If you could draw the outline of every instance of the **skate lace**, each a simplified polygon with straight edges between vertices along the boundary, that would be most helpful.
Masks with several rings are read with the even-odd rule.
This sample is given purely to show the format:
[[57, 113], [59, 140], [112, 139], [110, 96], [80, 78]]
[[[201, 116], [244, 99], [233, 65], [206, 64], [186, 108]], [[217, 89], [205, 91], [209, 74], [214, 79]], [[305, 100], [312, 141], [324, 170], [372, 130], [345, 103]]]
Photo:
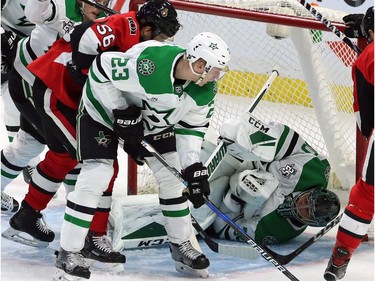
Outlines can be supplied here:
[[52, 231], [48, 228], [46, 221], [45, 222], [43, 215], [42, 217], [37, 219], [36, 224], [37, 228], [42, 232], [46, 234], [47, 234]]
[[5, 193], [3, 192], [1, 192], [1, 208], [4, 209], [5, 209], [5, 208], [9, 210], [9, 209], [13, 209], [13, 198]]
[[108, 237], [105, 235], [101, 235], [103, 236], [94, 236], [92, 237], [95, 247], [104, 252], [109, 253], [113, 252], [112, 246], [110, 241]]
[[76, 253], [68, 252], [67, 254], [67, 258], [69, 263], [73, 268], [77, 266], [86, 267], [88, 266], [86, 264], [84, 258], [80, 253]]
[[193, 260], [197, 258], [202, 255], [202, 254], [195, 249], [191, 244], [189, 240], [184, 242], [180, 244], [179, 243], [179, 248], [180, 252], [190, 259]]

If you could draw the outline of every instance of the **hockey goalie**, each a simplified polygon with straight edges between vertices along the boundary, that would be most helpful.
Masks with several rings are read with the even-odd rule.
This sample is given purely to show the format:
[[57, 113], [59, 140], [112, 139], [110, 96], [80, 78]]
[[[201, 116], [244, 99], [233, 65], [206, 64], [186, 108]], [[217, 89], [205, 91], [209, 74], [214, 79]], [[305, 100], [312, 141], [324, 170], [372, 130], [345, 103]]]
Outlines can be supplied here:
[[[296, 132], [287, 126], [279, 123], [265, 123], [249, 113], [245, 113], [241, 120], [229, 120], [220, 127], [220, 139], [225, 141], [227, 153], [210, 176], [210, 186], [211, 192], [209, 199], [242, 228], [259, 244], [274, 244], [283, 243], [300, 235], [308, 227], [323, 227], [337, 216], [340, 210], [340, 202], [336, 194], [327, 189], [330, 172], [330, 166], [328, 160], [317, 152]], [[129, 196], [115, 201], [111, 213], [111, 219], [114, 247], [118, 250], [137, 247], [155, 246], [168, 242], [163, 225], [163, 218], [158, 207], [158, 196], [152, 195], [137, 195], [137, 202]], [[197, 209], [191, 208], [192, 215], [202, 228], [224, 239], [241, 241], [241, 239], [234, 230], [205, 205]], [[202, 162], [214, 158], [212, 154], [216, 146], [206, 140], [202, 147]]]

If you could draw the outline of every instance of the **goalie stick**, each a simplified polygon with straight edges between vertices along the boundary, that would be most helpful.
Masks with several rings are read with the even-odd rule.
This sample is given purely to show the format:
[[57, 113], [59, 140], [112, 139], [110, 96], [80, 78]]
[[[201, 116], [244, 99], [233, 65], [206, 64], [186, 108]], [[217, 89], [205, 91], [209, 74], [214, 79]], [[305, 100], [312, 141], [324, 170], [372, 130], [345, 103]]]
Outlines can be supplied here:
[[[219, 155], [224, 149], [226, 154], [227, 151], [225, 147], [226, 145], [225, 139], [221, 139], [217, 147], [208, 160], [205, 165], [206, 166], [208, 170], [209, 176], [212, 175], [215, 170], [219, 165], [223, 158], [222, 156], [218, 162], [217, 160], [217, 155]], [[273, 82], [279, 75], [278, 71], [274, 68], [271, 73], [271, 74], [265, 83], [262, 87], [258, 94], [254, 99], [250, 105], [248, 109], [248, 112], [252, 113], [260, 101], [268, 90]]]
[[[300, 281], [295, 276], [274, 258], [261, 246], [256, 243], [243, 229], [234, 222], [225, 214], [221, 211], [205, 196], [205, 204], [213, 211], [217, 214], [239, 234], [244, 241], [255, 249], [263, 258], [274, 266], [292, 281]], [[179, 171], [175, 168], [170, 165], [163, 156], [156, 151], [153, 147], [144, 140], [141, 143], [153, 156], [157, 158], [160, 163], [165, 167], [180, 181], [187, 187], [187, 182], [183, 178]]]
[[285, 255], [279, 254], [273, 251], [267, 246], [263, 246], [266, 251], [276, 258], [280, 263], [284, 265], [290, 262], [305, 250], [319, 239], [325, 234], [333, 228], [340, 222], [342, 215], [343, 214], [341, 214], [329, 223], [321, 230], [307, 241], [298, 248], [289, 254]]
[[355, 51], [358, 55], [361, 54], [362, 50], [355, 44], [343, 33], [339, 30], [325, 17], [314, 8], [314, 7], [304, 0], [298, 0], [300, 3], [302, 5], [314, 16], [320, 21], [330, 30], [338, 37], [346, 43], [351, 49]]

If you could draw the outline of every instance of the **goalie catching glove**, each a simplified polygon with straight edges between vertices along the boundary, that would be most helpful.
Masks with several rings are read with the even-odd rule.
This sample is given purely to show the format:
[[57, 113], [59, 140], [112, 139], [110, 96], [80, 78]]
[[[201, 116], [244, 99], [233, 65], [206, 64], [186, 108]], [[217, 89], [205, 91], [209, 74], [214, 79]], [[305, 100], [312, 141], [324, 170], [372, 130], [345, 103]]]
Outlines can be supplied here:
[[190, 200], [195, 208], [199, 208], [205, 203], [204, 196], [208, 196], [210, 193], [208, 178], [208, 172], [207, 168], [203, 166], [202, 162], [198, 162], [191, 165], [186, 168], [186, 169], [182, 171], [183, 178], [187, 181], [188, 185], [188, 191], [184, 193], [186, 197]]
[[114, 131], [117, 135], [117, 136], [123, 140], [125, 145], [133, 145], [141, 142], [144, 138], [144, 132], [141, 112], [139, 108], [133, 105], [123, 110], [114, 109], [113, 112], [115, 120], [114, 125]]

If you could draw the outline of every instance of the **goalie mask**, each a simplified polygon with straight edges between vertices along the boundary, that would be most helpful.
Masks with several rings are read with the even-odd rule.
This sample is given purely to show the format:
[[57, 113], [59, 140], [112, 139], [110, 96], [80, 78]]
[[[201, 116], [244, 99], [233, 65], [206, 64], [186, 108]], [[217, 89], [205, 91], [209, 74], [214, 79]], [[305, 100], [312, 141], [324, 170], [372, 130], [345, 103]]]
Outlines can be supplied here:
[[[197, 35], [188, 42], [188, 46], [186, 52], [186, 56], [189, 61], [192, 72], [198, 75], [201, 75], [201, 78], [195, 84], [199, 84], [205, 77], [209, 72], [211, 73], [220, 71], [215, 79], [216, 80], [221, 79], [228, 70], [228, 65], [230, 58], [229, 48], [225, 42], [217, 35], [213, 33], [209, 32], [202, 32]], [[205, 70], [203, 74], [196, 73], [193, 69], [192, 64], [199, 59], [206, 61]]]
[[142, 5], [136, 15], [136, 18], [141, 28], [145, 26], [150, 26], [154, 29], [153, 34], [154, 37], [162, 33], [169, 37], [173, 37], [177, 32], [181, 26], [177, 18], [177, 13], [173, 6], [166, 0], [149, 0], [144, 4]]
[[323, 227], [337, 216], [340, 210], [340, 201], [336, 194], [328, 190], [321, 188], [314, 188], [314, 189], [302, 192], [294, 197], [291, 195], [287, 196], [282, 204], [278, 207], [277, 212], [285, 218], [293, 218], [306, 225], [316, 227]]

